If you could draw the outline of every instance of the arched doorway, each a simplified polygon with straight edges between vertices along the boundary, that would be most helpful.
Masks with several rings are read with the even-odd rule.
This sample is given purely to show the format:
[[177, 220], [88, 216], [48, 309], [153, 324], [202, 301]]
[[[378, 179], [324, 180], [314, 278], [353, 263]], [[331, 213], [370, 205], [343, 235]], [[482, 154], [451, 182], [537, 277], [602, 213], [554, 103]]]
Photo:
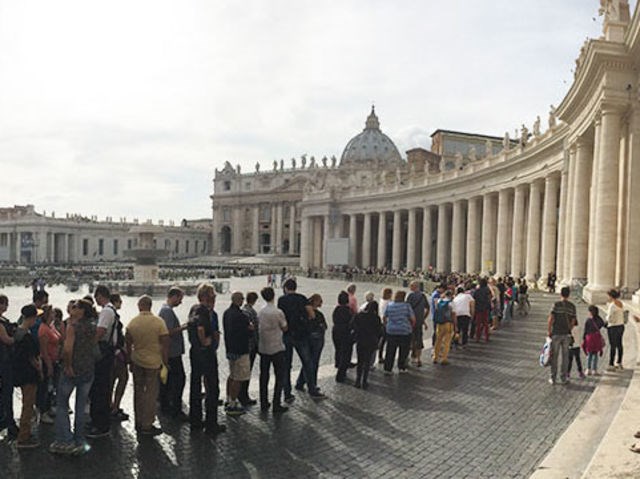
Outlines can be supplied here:
[[231, 251], [231, 228], [228, 226], [223, 226], [220, 233], [220, 243], [221, 245], [220, 250], [221, 254], [229, 254]]

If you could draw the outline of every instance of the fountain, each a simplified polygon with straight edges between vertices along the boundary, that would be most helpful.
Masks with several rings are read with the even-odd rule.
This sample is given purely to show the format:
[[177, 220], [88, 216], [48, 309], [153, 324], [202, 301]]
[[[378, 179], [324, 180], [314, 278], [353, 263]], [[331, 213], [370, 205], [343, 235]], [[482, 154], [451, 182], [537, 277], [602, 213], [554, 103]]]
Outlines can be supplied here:
[[[104, 283], [114, 292], [119, 292], [128, 296], [139, 296], [143, 294], [154, 296], [164, 296], [171, 286], [177, 286], [184, 290], [187, 295], [195, 294], [198, 284], [206, 279], [199, 281], [165, 281], [160, 279], [158, 260], [168, 255], [170, 251], [156, 248], [155, 241], [155, 236], [165, 231], [162, 227], [149, 224], [132, 227], [129, 232], [137, 237], [137, 246], [124, 252], [125, 256], [132, 257], [135, 261], [133, 268], [133, 280], [112, 281]], [[217, 281], [213, 284], [219, 292], [227, 292], [229, 288], [229, 281]]]

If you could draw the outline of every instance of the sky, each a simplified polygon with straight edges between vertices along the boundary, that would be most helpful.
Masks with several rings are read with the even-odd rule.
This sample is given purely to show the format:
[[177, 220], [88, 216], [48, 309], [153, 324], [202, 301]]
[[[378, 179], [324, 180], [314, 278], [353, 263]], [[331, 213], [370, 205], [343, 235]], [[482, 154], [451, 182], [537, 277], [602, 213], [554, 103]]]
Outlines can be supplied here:
[[259, 160], [264, 170], [282, 158], [340, 155], [347, 142], [362, 130], [373, 102], [383, 130], [403, 152], [416, 146], [430, 149], [430, 134], [438, 128], [502, 136], [541, 115], [545, 126], [550, 104], [558, 105], [572, 84], [574, 61], [584, 40], [601, 36], [598, 0], [331, 0], [149, 0], [94, 2], [83, 0], [0, 0], [0, 206], [34, 204], [37, 211], [63, 217], [66, 213], [159, 220], [210, 217], [213, 173], [228, 161], [249, 172]]

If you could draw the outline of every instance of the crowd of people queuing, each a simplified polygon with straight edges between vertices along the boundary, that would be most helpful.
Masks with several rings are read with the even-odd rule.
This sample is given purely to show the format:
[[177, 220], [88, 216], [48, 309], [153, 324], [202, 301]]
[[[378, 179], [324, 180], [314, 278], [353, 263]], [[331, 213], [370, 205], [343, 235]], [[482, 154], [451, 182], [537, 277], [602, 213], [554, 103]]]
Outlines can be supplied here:
[[[261, 412], [285, 413], [297, 394], [306, 391], [311, 398], [322, 401], [325, 397], [318, 384], [320, 360], [329, 323], [322, 310], [324, 299], [317, 292], [307, 297], [298, 292], [296, 279], [281, 276], [283, 294], [276, 299], [273, 275], [261, 292], [232, 292], [230, 305], [220, 318], [216, 309], [216, 291], [209, 282], [198, 286], [196, 303], [190, 309], [187, 321], [181, 322], [174, 309], [184, 301], [184, 291], [172, 286], [157, 315], [152, 312], [152, 299], [145, 295], [137, 299], [138, 314], [124, 327], [119, 314], [122, 299], [103, 285], [96, 287], [93, 295], [69, 302], [65, 312], [49, 305], [48, 293], [42, 289], [34, 291], [33, 302], [21, 308], [21, 319], [15, 324], [4, 317], [10, 301], [0, 294], [0, 425], [21, 449], [39, 447], [39, 441], [32, 433], [32, 423], [54, 425], [55, 441], [48, 446], [51, 453], [79, 455], [91, 449], [87, 440], [109, 435], [113, 421], [128, 421], [129, 415], [120, 407], [130, 371], [133, 377], [135, 429], [142, 436], [154, 436], [163, 432], [156, 424], [158, 403], [162, 414], [177, 421], [187, 422], [192, 430], [215, 436], [227, 428], [218, 422], [220, 406], [228, 416], [240, 416], [259, 402]], [[510, 323], [515, 313], [527, 314], [528, 286], [524, 279], [498, 279], [456, 274], [441, 277], [441, 283], [430, 293], [422, 292], [419, 280], [411, 281], [409, 290], [384, 288], [379, 295], [368, 290], [359, 304], [354, 283], [339, 293], [331, 315], [331, 337], [334, 347], [335, 382], [349, 383], [348, 370], [355, 368], [354, 387], [368, 389], [370, 372], [380, 363], [384, 374], [406, 373], [409, 366], [422, 367], [425, 331], [432, 330], [432, 363], [447, 366], [451, 345], [464, 350], [470, 340], [489, 342], [491, 333]], [[568, 381], [572, 359], [583, 376], [576, 334], [577, 317], [566, 288], [549, 317], [549, 332], [554, 350], [550, 380], [555, 384], [559, 357], [562, 361], [561, 382]], [[590, 307], [581, 344], [587, 356], [587, 374], [597, 374], [598, 356], [602, 354], [601, 328], [607, 324], [611, 346], [610, 368], [622, 368], [622, 336], [624, 327], [618, 293], [613, 290], [606, 323], [600, 318], [596, 307]], [[221, 400], [217, 349], [222, 338], [230, 370], [225, 385], [225, 401]], [[183, 360], [185, 330], [188, 336], [190, 369], [188, 413], [184, 409], [182, 399], [187, 380]], [[250, 398], [249, 388], [254, 362], [259, 355], [259, 399]], [[17, 425], [13, 413], [14, 386], [22, 390], [22, 412]], [[294, 351], [302, 367], [292, 382]], [[275, 381], [271, 397], [268, 390], [272, 369]], [[75, 389], [75, 406], [69, 409], [69, 398]], [[354, 345], [358, 362], [352, 362]], [[260, 296], [264, 302], [256, 308]]]

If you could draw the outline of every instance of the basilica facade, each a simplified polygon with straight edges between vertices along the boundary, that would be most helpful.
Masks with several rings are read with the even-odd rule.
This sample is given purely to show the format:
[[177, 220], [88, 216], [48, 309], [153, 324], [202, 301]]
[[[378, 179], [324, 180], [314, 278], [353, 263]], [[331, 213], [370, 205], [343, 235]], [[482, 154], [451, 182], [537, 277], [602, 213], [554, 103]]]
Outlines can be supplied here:
[[602, 1], [603, 36], [585, 42], [577, 59], [574, 82], [558, 108], [552, 107], [543, 127], [539, 117], [530, 130], [523, 125], [518, 138], [500, 138], [442, 130], [433, 134], [431, 149], [415, 148], [402, 156], [390, 138], [382, 132], [375, 110], [367, 117], [364, 130], [348, 142], [340, 158], [303, 158], [274, 162], [272, 169], [243, 173], [228, 163], [214, 177], [212, 251], [219, 254], [250, 255], [260, 254], [297, 255], [303, 268], [328, 267], [329, 252], [338, 237], [348, 240], [348, 265], [366, 268], [450, 271], [501, 275], [512, 274], [536, 281], [553, 272], [563, 284], [583, 283], [586, 300], [601, 302], [611, 286], [620, 288], [630, 297], [640, 286], [640, 214], [633, 210], [640, 192], [640, 9], [630, 14], [627, 0]]

